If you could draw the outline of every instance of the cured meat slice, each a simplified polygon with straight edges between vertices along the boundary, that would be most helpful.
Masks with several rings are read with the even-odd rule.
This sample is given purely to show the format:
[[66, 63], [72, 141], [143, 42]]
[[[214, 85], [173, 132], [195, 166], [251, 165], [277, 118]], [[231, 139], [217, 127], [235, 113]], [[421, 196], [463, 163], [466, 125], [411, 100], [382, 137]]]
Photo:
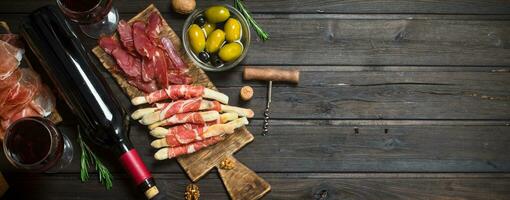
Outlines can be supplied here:
[[157, 48], [156, 49], [153, 58], [153, 64], [156, 80], [161, 88], [165, 88], [169, 86], [168, 77], [168, 69], [167, 58], [166, 58], [164, 53], [161, 49]]
[[40, 88], [40, 80], [38, 75], [32, 70], [27, 68], [19, 69], [21, 72], [21, 78], [18, 83], [17, 83], [8, 91], [7, 96], [0, 110], [0, 117], [5, 120], [11, 118], [15, 114], [19, 112], [29, 103]]
[[182, 85], [187, 85], [192, 83], [193, 81], [193, 79], [187, 74], [182, 70], [174, 69], [170, 70], [169, 69], [167, 76], [168, 74], [168, 81], [173, 84]]
[[180, 100], [169, 103], [156, 104], [159, 110], [148, 114], [143, 115], [141, 122], [145, 124], [149, 124], [166, 119], [178, 113], [196, 112], [197, 111], [212, 110], [221, 111], [221, 104], [216, 101], [211, 101], [203, 100], [200, 98], [192, 98], [194, 99]]
[[118, 65], [126, 75], [133, 78], [138, 79], [141, 77], [141, 68], [142, 64], [140, 59], [137, 59], [130, 54], [128, 52], [121, 48], [117, 48], [112, 51], [112, 55], [115, 59]]
[[125, 21], [124, 20], [120, 20], [118, 24], [117, 30], [119, 34], [120, 38], [121, 41], [124, 47], [130, 52], [135, 52], [135, 48], [133, 38], [133, 34], [131, 26]]
[[145, 32], [145, 27], [146, 29], [145, 23], [140, 21], [138, 21], [133, 23], [132, 27], [133, 31], [133, 35], [134, 45], [137, 52], [142, 56], [151, 59], [154, 55], [156, 47], [155, 47], [149, 39]]
[[[216, 111], [208, 111], [204, 112], [200, 112], [180, 113], [176, 114], [171, 117], [161, 121], [149, 125], [149, 129], [153, 129], [160, 126], [169, 126], [179, 124], [189, 123], [200, 124], [204, 124], [205, 122], [218, 120], [220, 117], [219, 113]], [[141, 124], [147, 125], [142, 122], [140, 121]]]
[[177, 157], [181, 155], [190, 154], [198, 151], [204, 148], [212, 145], [215, 144], [224, 139], [224, 137], [220, 136], [215, 136], [201, 141], [181, 146], [175, 147], [164, 148], [157, 151], [154, 156], [156, 160], [162, 160], [169, 159]]
[[204, 92], [204, 86], [182, 85], [171, 85], [164, 89], [159, 90], [151, 93], [142, 97], [136, 97], [131, 101], [135, 105], [139, 105], [138, 101], [145, 101], [141, 103], [152, 103], [163, 100], [168, 99], [174, 100], [183, 99], [188, 99], [196, 97], [201, 97]]
[[0, 80], [4, 80], [5, 79], [13, 73], [17, 68], [22, 58], [23, 52], [24, 51], [20, 49], [15, 47], [8, 43], [0, 40]]
[[151, 59], [145, 58], [144, 58], [142, 62], [142, 80], [146, 82], [149, 82], [153, 80], [155, 74], [154, 63]]
[[159, 89], [158, 88], [157, 85], [155, 81], [148, 82], [144, 82], [140, 79], [127, 79], [128, 83], [134, 86], [140, 90], [145, 93], [150, 93], [155, 91]]
[[201, 97], [209, 99], [213, 99], [218, 101], [224, 104], [228, 104], [228, 96], [222, 93], [206, 88], [202, 86], [186, 85], [171, 85], [164, 89], [159, 90], [148, 94], [144, 96], [134, 97], [131, 101], [133, 105], [138, 105], [146, 103], [152, 103], [163, 100], [168, 99], [173, 100], [184, 99], [188, 99], [197, 97]]
[[173, 64], [174, 67], [180, 69], [187, 69], [187, 66], [179, 55], [173, 44], [169, 38], [165, 37], [161, 37], [161, 43], [165, 49], [167, 54], [169, 58]]
[[8, 96], [9, 90], [10, 90], [14, 87], [20, 86], [16, 84], [20, 81], [21, 75], [22, 74], [20, 70], [15, 70], [11, 75], [6, 78], [7, 79], [2, 80], [2, 84], [0, 84], [0, 106], [1, 108]]
[[215, 124], [210, 126], [206, 126], [194, 129], [181, 131], [174, 134], [168, 134], [164, 137], [166, 138], [154, 140], [150, 145], [155, 148], [168, 147], [166, 146], [174, 147], [179, 146], [190, 143], [203, 140], [210, 137], [221, 136], [225, 134], [230, 134], [234, 133], [234, 130], [244, 125], [248, 124], [248, 119], [244, 117], [232, 121], [225, 124]]
[[48, 86], [42, 85], [37, 93], [37, 94], [30, 103], [29, 106], [39, 113], [41, 117], [42, 116], [45, 117], [49, 116], [54, 109], [55, 107], [55, 102], [56, 100]]
[[108, 53], [113, 56], [117, 64], [124, 73], [128, 76], [136, 79], [141, 77], [141, 60], [128, 53], [127, 51], [123, 49], [118, 41], [111, 37], [102, 37], [99, 42], [100, 47], [104, 49]]
[[23, 46], [23, 42], [20, 38], [19, 35], [15, 34], [7, 33], [5, 34], [0, 34], [0, 40], [4, 41], [14, 46], [15, 47], [22, 49], [24, 45]]
[[161, 18], [157, 12], [153, 12], [149, 15], [148, 20], [148, 22], [146, 27], [146, 31], [147, 35], [152, 41], [154, 45], [160, 44], [159, 43], [158, 39], [161, 31]]

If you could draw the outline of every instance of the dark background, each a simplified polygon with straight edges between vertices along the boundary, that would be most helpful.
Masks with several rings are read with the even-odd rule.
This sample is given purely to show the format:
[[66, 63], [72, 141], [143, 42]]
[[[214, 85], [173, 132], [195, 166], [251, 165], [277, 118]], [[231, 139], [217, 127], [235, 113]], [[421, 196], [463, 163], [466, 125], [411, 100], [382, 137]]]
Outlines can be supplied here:
[[[244, 85], [251, 85], [256, 91], [251, 102], [239, 104], [254, 109], [256, 116], [248, 127], [256, 139], [239, 152], [236, 157], [272, 184], [272, 190], [264, 199], [510, 199], [510, 2], [501, 0], [476, 1], [468, 0], [435, 1], [367, 0], [337, 1], [315, 0], [300, 1], [290, 0], [247, 0], [246, 3], [256, 19], [272, 37], [265, 44], [253, 36], [251, 48], [242, 65], [275, 66], [286, 68], [297, 68], [302, 71], [300, 85], [274, 84], [270, 136], [260, 136], [266, 92], [265, 82], [242, 82], [242, 66], [223, 73], [207, 73], [221, 91], [229, 94], [234, 104], [238, 102], [238, 91]], [[113, 189], [107, 192], [93, 173], [88, 183], [80, 183], [78, 162], [55, 174], [24, 174], [2, 170], [11, 186], [5, 199], [142, 199], [113, 158], [102, 156], [113, 171], [115, 178]], [[131, 138], [157, 180], [160, 189], [175, 199], [182, 199], [185, 187], [190, 181], [174, 160], [156, 162], [151, 158], [154, 151], [149, 145], [151, 139], [144, 127], [132, 122]], [[151, 3], [155, 3], [174, 30], [180, 35], [185, 16], [172, 14], [169, 0], [147, 1], [115, 0], [114, 4], [124, 19], [129, 19]], [[0, 19], [7, 21], [16, 32], [22, 18], [38, 7], [56, 2], [50, 0], [1, 0], [0, 5]], [[224, 199], [229, 198], [215, 171], [198, 182], [202, 199]], [[109, 75], [102, 70], [126, 109], [134, 109]], [[66, 116], [62, 130], [73, 138], [75, 133], [72, 116]], [[233, 3], [233, 1], [200, 1], [196, 2], [200, 8], [220, 3]], [[94, 40], [84, 38], [85, 44], [89, 49], [97, 44]], [[77, 153], [75, 161], [80, 161]]]

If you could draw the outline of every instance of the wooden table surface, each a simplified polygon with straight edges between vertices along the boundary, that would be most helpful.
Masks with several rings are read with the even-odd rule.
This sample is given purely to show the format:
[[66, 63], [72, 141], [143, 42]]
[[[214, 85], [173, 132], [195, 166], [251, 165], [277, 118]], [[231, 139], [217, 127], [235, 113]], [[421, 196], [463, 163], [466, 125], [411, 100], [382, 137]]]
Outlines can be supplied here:
[[[254, 109], [256, 116], [248, 127], [255, 136], [255, 141], [237, 153], [236, 157], [272, 184], [272, 190], [264, 199], [510, 199], [510, 2], [503, 0], [476, 1], [472, 0], [429, 1], [369, 0], [334, 1], [312, 0], [246, 0], [256, 19], [272, 36], [266, 43], [252, 37], [252, 45], [242, 65], [275, 66], [283, 68], [297, 68], [302, 71], [300, 85], [273, 84], [272, 118], [269, 136], [260, 136], [266, 91], [265, 82], [244, 82], [241, 76], [242, 66], [227, 72], [208, 74], [221, 91], [230, 95], [233, 103], [238, 103], [238, 92], [243, 85], [251, 85], [256, 92], [251, 102], [239, 104]], [[114, 159], [104, 158], [114, 172], [115, 179], [113, 189], [107, 192], [94, 175], [88, 183], [80, 183], [78, 161], [59, 173], [27, 175], [3, 170], [11, 187], [5, 199], [142, 199]], [[144, 127], [133, 122], [131, 138], [155, 177], [162, 190], [174, 199], [182, 199], [185, 186], [190, 182], [174, 160], [155, 162], [152, 158], [153, 150], [149, 145], [150, 138]], [[156, 4], [175, 31], [180, 34], [185, 17], [171, 13], [170, 0], [144, 1], [115, 0], [114, 4], [119, 10], [122, 18], [128, 19], [151, 3]], [[0, 19], [8, 22], [16, 32], [21, 19], [34, 9], [47, 4], [54, 4], [54, 0], [1, 0], [0, 5]], [[214, 170], [199, 182], [202, 199], [228, 199], [227, 194]], [[108, 74], [104, 73], [122, 103], [129, 109], [134, 109]], [[68, 115], [63, 126], [64, 131], [74, 137], [73, 119]], [[200, 8], [233, 1], [197, 1]], [[88, 48], [97, 44], [94, 40], [84, 39]]]

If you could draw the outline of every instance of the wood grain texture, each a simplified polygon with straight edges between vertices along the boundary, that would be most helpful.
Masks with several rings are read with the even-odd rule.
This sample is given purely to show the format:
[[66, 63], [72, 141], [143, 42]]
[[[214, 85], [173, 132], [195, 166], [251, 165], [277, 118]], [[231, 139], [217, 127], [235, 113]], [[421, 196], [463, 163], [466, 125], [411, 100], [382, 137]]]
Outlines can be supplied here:
[[[346, 174], [324, 173], [319, 174], [309, 173], [264, 173], [260, 175], [273, 184], [273, 189], [264, 199], [286, 200], [291, 199], [311, 199], [315, 200], [336, 199], [359, 200], [357, 199], [378, 200], [424, 199], [450, 199], [483, 200], [506, 199], [510, 196], [510, 178], [508, 174], [425, 174], [386, 174], [382, 173], [370, 174]], [[75, 176], [61, 175], [44, 175], [35, 177], [18, 176], [10, 182], [13, 186], [6, 195], [7, 200], [41, 199], [60, 200], [77, 199], [94, 199], [98, 200], [109, 199], [143, 199], [130, 184], [127, 177], [116, 176], [113, 189], [107, 192], [98, 182], [94, 176], [88, 183], [80, 183]], [[172, 199], [183, 199], [185, 186], [189, 183], [183, 174], [156, 174], [155, 176], [162, 191]], [[216, 174], [211, 174], [203, 179], [198, 185], [201, 192], [201, 199], [228, 199], [220, 180]]]
[[[351, 71], [342, 71], [342, 67], [332, 67], [324, 71], [320, 66], [301, 67], [301, 80], [299, 85], [273, 83], [273, 91], [271, 117], [275, 119], [419, 119], [423, 120], [432, 119], [453, 119], [472, 120], [481, 119], [486, 120], [493, 119], [506, 120], [510, 119], [510, 91], [508, 87], [510, 83], [510, 74], [506, 69], [483, 72], [468, 72], [464, 68], [454, 71], [441, 71], [443, 67], [438, 67], [424, 71], [415, 71], [411, 68], [401, 67], [396, 71], [378, 71], [374, 68], [356, 68]], [[262, 118], [263, 111], [265, 104], [267, 87], [265, 82], [249, 81], [242, 80], [242, 72], [238, 70], [219, 74], [215, 73], [208, 74], [220, 90], [231, 97], [231, 102], [238, 102], [243, 106], [254, 109], [256, 118]], [[254, 98], [248, 102], [239, 101], [239, 89], [245, 85], [251, 85], [254, 89]]]
[[228, 159], [234, 163], [234, 169], [222, 169], [221, 167], [217, 167], [219, 175], [232, 200], [253, 200], [262, 198], [266, 194], [270, 191], [271, 187], [267, 181], [258, 176], [258, 175], [232, 156], [228, 156], [228, 157], [224, 159]]
[[[507, 47], [510, 43], [510, 17], [494, 20], [483, 19], [483, 15], [457, 19], [438, 15], [431, 15], [438, 17], [431, 19], [415, 19], [414, 15], [393, 19], [385, 19], [383, 15], [378, 17], [365, 19], [346, 19], [341, 15], [263, 14], [257, 20], [271, 35], [271, 42], [264, 43], [253, 37], [249, 53], [242, 64], [249, 65], [372, 65], [378, 66], [385, 65], [401, 65], [442, 66], [448, 65], [459, 66], [510, 66], [510, 51]], [[180, 36], [184, 19], [167, 13], [163, 15]], [[6, 21], [12, 22], [20, 21], [15, 15], [6, 15]], [[95, 40], [85, 40], [87, 44], [95, 46]], [[123, 18], [133, 17], [133, 14], [122, 14]]]
[[[304, 0], [298, 2], [294, 0], [253, 0], [245, 2], [251, 11], [256, 13], [260, 12], [269, 13], [267, 12], [280, 13], [421, 13], [444, 14], [508, 14], [510, 11], [510, 5], [507, 1], [497, 0], [478, 1], [474, 0], [456, 0], [444, 1], [438, 0], [424, 1], [386, 0], [379, 1], [359, 0], [344, 1], [322, 0]], [[121, 12], [126, 12], [135, 13], [145, 8], [149, 3], [153, 3], [164, 12], [170, 11], [170, 1], [164, 0], [142, 1], [118, 0], [113, 3]], [[0, 7], [0, 12], [29, 12], [45, 4], [54, 4], [53, 0], [40, 0], [36, 1], [26, 0], [19, 0], [17, 1], [6, 1], [2, 3], [5, 6]], [[226, 3], [233, 4], [233, 1], [199, 1], [196, 7], [207, 7], [211, 5]]]

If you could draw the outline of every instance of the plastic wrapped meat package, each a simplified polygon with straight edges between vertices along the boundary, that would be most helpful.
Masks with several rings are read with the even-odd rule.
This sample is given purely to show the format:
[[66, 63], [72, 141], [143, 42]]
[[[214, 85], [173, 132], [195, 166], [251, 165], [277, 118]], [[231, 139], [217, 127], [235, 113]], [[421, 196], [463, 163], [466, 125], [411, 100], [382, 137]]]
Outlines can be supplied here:
[[2, 139], [8, 126], [18, 119], [25, 117], [36, 116], [40, 116], [45, 117], [49, 116], [55, 107], [55, 98], [47, 86], [43, 85], [38, 74], [30, 68], [23, 68], [19, 67], [24, 51], [16, 46], [21, 46], [17, 35], [9, 35], [9, 37], [0, 37], [0, 112], [0, 137]]

